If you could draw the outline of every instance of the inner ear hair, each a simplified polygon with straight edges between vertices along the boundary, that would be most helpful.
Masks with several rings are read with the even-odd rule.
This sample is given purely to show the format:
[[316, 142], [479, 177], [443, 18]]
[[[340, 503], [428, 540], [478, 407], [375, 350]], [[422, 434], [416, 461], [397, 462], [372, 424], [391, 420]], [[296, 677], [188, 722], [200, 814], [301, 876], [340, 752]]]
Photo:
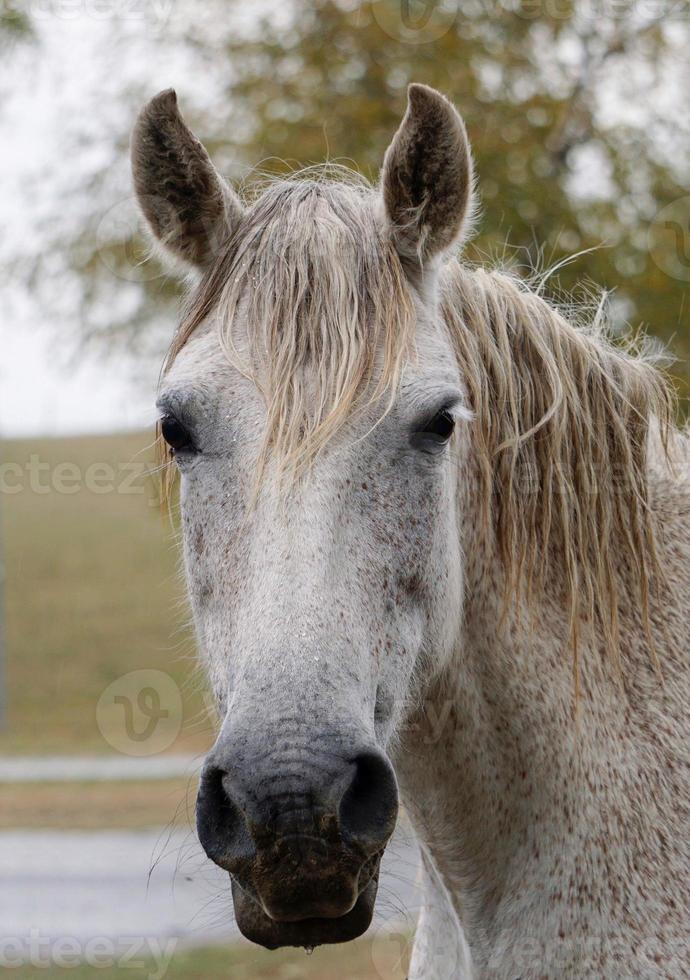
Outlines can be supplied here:
[[131, 142], [131, 154], [134, 185], [139, 205], [155, 240], [175, 258], [195, 267], [208, 267], [242, 215], [243, 209], [238, 197], [217, 172], [203, 146], [183, 121], [178, 108], [176, 93], [169, 89], [158, 94], [144, 106], [135, 124]]
[[411, 84], [408, 89], [408, 105], [406, 113], [385, 155], [382, 174], [382, 194], [387, 217], [401, 257], [422, 264], [451, 246], [460, 236], [471, 209], [473, 185], [473, 170], [471, 153], [463, 121], [455, 108], [443, 95], [425, 85]]

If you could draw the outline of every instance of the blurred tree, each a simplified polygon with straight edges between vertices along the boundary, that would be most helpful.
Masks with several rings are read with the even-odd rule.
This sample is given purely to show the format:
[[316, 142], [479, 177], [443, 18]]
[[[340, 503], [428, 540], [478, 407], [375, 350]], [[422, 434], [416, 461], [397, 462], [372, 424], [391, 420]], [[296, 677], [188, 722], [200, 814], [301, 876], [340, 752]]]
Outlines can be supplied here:
[[30, 18], [27, 12], [12, 7], [8, 2], [0, 10], [0, 47], [6, 46], [10, 42], [20, 39], [25, 39], [31, 36], [32, 30]]
[[[463, 112], [475, 153], [481, 209], [476, 234], [466, 252], [471, 260], [512, 262], [533, 271], [560, 265], [551, 286], [571, 292], [579, 282], [614, 291], [612, 306], [615, 322], [641, 323], [672, 344], [682, 359], [690, 360], [690, 302], [686, 302], [690, 274], [689, 205], [690, 117], [684, 103], [690, 77], [690, 19], [686, 0], [372, 0], [293, 0], [282, 7], [259, 5], [247, 16], [238, 0], [205, 0], [203, 6], [177, 5], [189, 15], [168, 28], [167, 44], [177, 28], [179, 44], [194, 52], [209, 77], [208, 89], [216, 93], [201, 110], [180, 86], [182, 109], [225, 173], [234, 176], [254, 164], [277, 172], [328, 158], [353, 164], [374, 180], [405, 105], [405, 85], [411, 80], [427, 82], [447, 94]], [[130, 328], [152, 320], [177, 293], [176, 285], [149, 264], [138, 274], [144, 248], [130, 221], [81, 224], [64, 246], [79, 277], [88, 308], [107, 312], [85, 316], [85, 330], [107, 337], [144, 338], [147, 332]], [[103, 199], [97, 174], [88, 192]], [[118, 153], [125, 154], [126, 133], [119, 133]], [[127, 99], [140, 98], [130, 86]]]
[[[28, 39], [32, 33], [30, 21], [27, 14], [14, 9], [10, 5], [0, 9], [0, 51], [7, 49], [11, 44], [21, 39]], [[5, 729], [8, 696], [5, 673], [5, 633], [4, 610], [5, 603], [4, 596], [5, 590], [4, 545], [2, 537], [0, 537], [0, 729]]]
[[[614, 313], [674, 341], [684, 360], [690, 355], [690, 302], [686, 302], [690, 269], [690, 233], [687, 197], [677, 221], [685, 226], [687, 261], [670, 276], [664, 269], [664, 250], [675, 246], [674, 236], [657, 236], [652, 255], [647, 231], [658, 210], [688, 194], [690, 115], [681, 112], [680, 93], [687, 90], [690, 73], [687, 55], [690, 20], [672, 19], [688, 9], [676, 3], [643, 5], [531, 0], [469, 0], [432, 3], [422, 0], [380, 0], [358, 3], [341, 0], [299, 0], [288, 27], [266, 16], [252, 42], [232, 42], [228, 49], [235, 76], [230, 92], [254, 124], [245, 151], [249, 157], [291, 160], [318, 161], [329, 153], [354, 160], [367, 175], [375, 178], [386, 143], [399, 121], [406, 83], [414, 79], [435, 86], [455, 101], [465, 118], [476, 159], [481, 210], [478, 232], [468, 251], [470, 259], [501, 258], [538, 270], [565, 262], [554, 281], [570, 293], [582, 281], [615, 291]], [[673, 114], [664, 115], [662, 90], [675, 82]], [[592, 249], [570, 264], [571, 254]]]

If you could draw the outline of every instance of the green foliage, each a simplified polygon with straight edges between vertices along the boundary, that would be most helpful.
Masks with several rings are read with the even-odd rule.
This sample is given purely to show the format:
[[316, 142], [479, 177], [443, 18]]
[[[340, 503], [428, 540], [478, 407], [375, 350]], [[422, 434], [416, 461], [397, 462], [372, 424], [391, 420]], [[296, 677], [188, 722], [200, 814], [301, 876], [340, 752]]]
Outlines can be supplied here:
[[129, 671], [154, 668], [171, 676], [183, 694], [183, 725], [174, 747], [179, 751], [205, 751], [210, 740], [210, 723], [204, 709], [202, 680], [194, 675], [194, 648], [184, 625], [188, 617], [178, 572], [178, 552], [169, 522], [155, 503], [157, 484], [151, 433], [130, 435], [6, 441], [2, 453], [12, 491], [2, 494], [2, 532], [6, 578], [5, 591], [8, 710], [7, 724], [0, 734], [0, 752], [67, 753], [113, 752], [98, 724], [96, 706], [105, 687]]
[[[400, 963], [400, 949], [405, 947], [405, 937], [397, 935], [383, 936], [379, 934], [373, 940], [365, 939], [342, 946], [320, 946], [310, 957], [302, 949], [283, 949], [269, 952], [243, 941], [235, 945], [217, 946], [201, 949], [182, 948], [172, 958], [164, 972], [165, 980], [302, 980], [404, 980], [405, 974]], [[99, 961], [98, 966], [82, 965], [66, 970], [64, 966], [23, 967], [19, 975], [24, 980], [58, 980], [66, 975], [72, 980], [92, 980], [96, 977], [106, 980], [121, 980], [125, 966], [127, 980], [147, 980], [161, 975], [161, 960], [146, 959], [143, 952], [126, 964], [112, 956], [110, 964]]]

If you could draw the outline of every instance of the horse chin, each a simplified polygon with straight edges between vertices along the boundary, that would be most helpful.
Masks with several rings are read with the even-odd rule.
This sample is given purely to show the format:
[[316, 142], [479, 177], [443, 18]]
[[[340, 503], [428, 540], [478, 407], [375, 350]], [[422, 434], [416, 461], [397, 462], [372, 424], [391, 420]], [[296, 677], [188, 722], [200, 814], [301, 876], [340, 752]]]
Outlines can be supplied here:
[[257, 902], [244, 891], [236, 881], [232, 879], [232, 894], [237, 925], [245, 938], [270, 950], [285, 947], [300, 947], [312, 949], [320, 945], [343, 943], [359, 938], [367, 929], [372, 921], [378, 886], [378, 872], [360, 894], [353, 908], [343, 916], [335, 918], [309, 918], [296, 921], [282, 922], [270, 918]]

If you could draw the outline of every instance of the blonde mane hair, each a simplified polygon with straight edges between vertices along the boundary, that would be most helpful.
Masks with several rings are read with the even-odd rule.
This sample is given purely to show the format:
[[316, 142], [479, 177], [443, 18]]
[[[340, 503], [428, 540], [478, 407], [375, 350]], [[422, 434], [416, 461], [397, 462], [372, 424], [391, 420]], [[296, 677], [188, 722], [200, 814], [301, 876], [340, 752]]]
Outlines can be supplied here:
[[[413, 337], [415, 319], [412, 294], [396, 251], [373, 209], [371, 185], [352, 171], [332, 167], [302, 171], [293, 178], [271, 181], [240, 224], [219, 263], [204, 283], [191, 305], [166, 360], [164, 372], [202, 321], [213, 311], [219, 312], [219, 339], [231, 363], [258, 386], [267, 407], [267, 425], [256, 478], [263, 476], [269, 456], [275, 461], [278, 476], [288, 483], [302, 475], [367, 394], [367, 403], [392, 403]], [[246, 336], [236, 337], [237, 324], [242, 318], [249, 327]], [[244, 318], [234, 315], [241, 308]]]
[[506, 571], [506, 596], [524, 595], [528, 607], [545, 586], [547, 576], [562, 568], [577, 683], [579, 623], [599, 625], [607, 648], [619, 657], [618, 613], [622, 588], [639, 598], [650, 651], [656, 657], [649, 616], [650, 589], [653, 581], [658, 589], [661, 574], [656, 545], [656, 520], [649, 490], [650, 465], [655, 446], [667, 455], [676, 412], [675, 395], [650, 346], [630, 338], [613, 345], [602, 307], [589, 323], [574, 324], [523, 282], [501, 272], [465, 268], [454, 259], [445, 266], [442, 277], [442, 313], [450, 331], [476, 416], [475, 445], [482, 486], [483, 529], [490, 532]]
[[[648, 613], [651, 582], [658, 577], [654, 516], [648, 485], [650, 442], [656, 438], [666, 447], [675, 414], [674, 396], [666, 379], [643, 350], [611, 342], [601, 314], [588, 326], [576, 325], [514, 276], [466, 267], [452, 257], [441, 270], [441, 312], [450, 332], [475, 416], [473, 443], [479, 466], [484, 529], [500, 555], [506, 574], [506, 599], [523, 594], [529, 602], [545, 586], [547, 573], [561, 567], [577, 670], [578, 623], [598, 624], [608, 647], [618, 655], [618, 608], [622, 588], [639, 597], [652, 653]], [[259, 465], [262, 473], [270, 456], [292, 479], [304, 471], [362, 402], [381, 401], [383, 415], [392, 401], [414, 342], [414, 300], [403, 266], [377, 212], [378, 195], [360, 177], [336, 182], [312, 171], [271, 183], [248, 210], [216, 264], [196, 291], [167, 358], [165, 371], [192, 334], [211, 313], [218, 316], [221, 342], [231, 362], [255, 381], [267, 404], [267, 426]], [[247, 337], [235, 337], [233, 323], [246, 322]], [[234, 316], [243, 303], [244, 318]]]

